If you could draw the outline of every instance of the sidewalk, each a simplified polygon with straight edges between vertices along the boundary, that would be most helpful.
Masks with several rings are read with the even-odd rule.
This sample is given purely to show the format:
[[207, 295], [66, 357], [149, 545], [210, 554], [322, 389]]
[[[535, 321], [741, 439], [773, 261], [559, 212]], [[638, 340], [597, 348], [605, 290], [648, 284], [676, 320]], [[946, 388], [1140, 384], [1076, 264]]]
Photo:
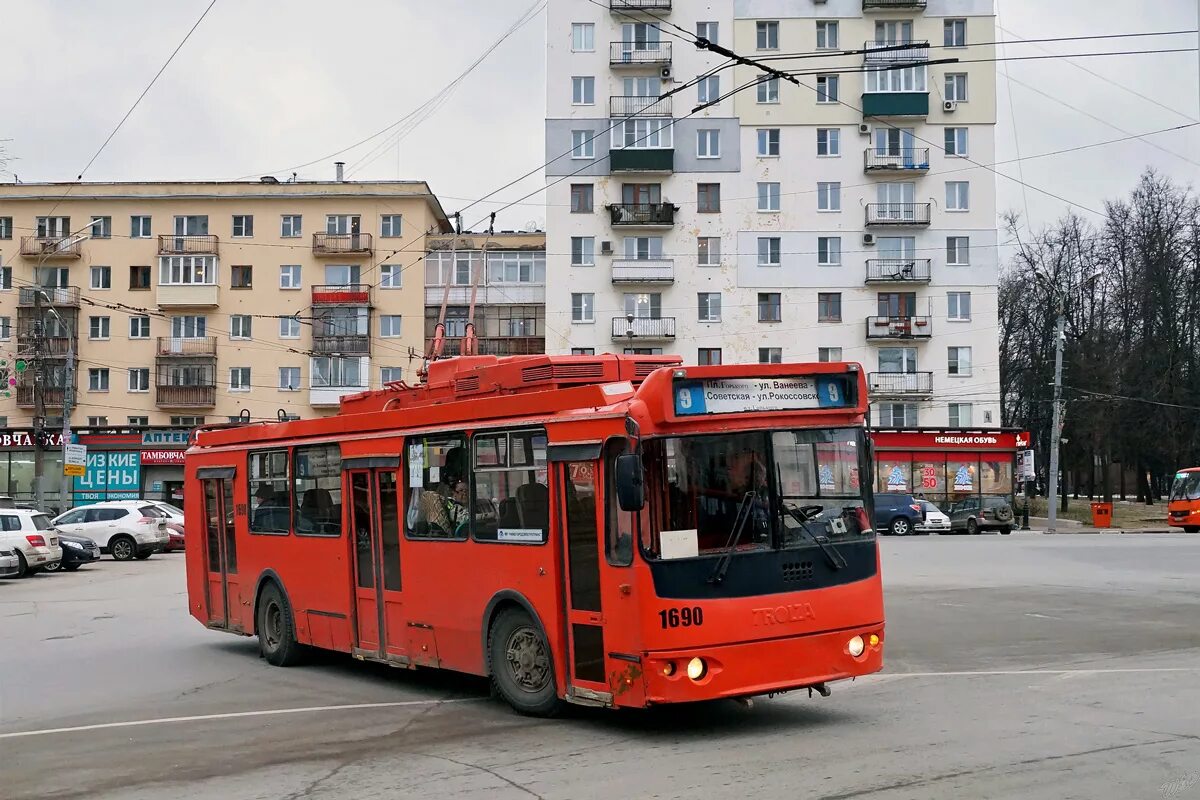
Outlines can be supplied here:
[[[1056, 523], [1056, 535], [1063, 534], [1186, 534], [1181, 528], [1171, 528], [1164, 523], [1160, 526], [1132, 528], [1125, 528], [1115, 527], [1107, 529], [1098, 529], [1073, 520], [1059, 519]], [[1043, 534], [1048, 523], [1048, 518], [1030, 517], [1031, 532]]]

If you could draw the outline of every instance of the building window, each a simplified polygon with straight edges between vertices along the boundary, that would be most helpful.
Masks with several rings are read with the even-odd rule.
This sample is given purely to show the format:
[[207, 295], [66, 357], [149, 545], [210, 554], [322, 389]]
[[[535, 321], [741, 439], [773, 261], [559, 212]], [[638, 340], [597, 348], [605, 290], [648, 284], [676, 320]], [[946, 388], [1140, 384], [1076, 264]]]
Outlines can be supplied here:
[[701, 104], [705, 104], [716, 103], [721, 97], [719, 75], [711, 75], [706, 77], [701, 78], [697, 84], [697, 101]]
[[817, 131], [817, 155], [820, 157], [835, 157], [840, 156], [840, 129], [834, 128], [819, 128]]
[[380, 374], [382, 385], [399, 382], [403, 380], [403, 368], [399, 367], [381, 367]]
[[92, 266], [90, 272], [90, 288], [94, 290], [106, 290], [111, 289], [111, 267], [107, 266]]
[[380, 336], [384, 338], [397, 338], [401, 336], [402, 323], [402, 319], [401, 315], [380, 315]]
[[233, 265], [231, 268], [231, 289], [248, 289], [252, 288], [252, 275], [253, 267], [249, 265]]
[[967, 102], [967, 73], [948, 73], [945, 77], [945, 89], [944, 93], [946, 101], [961, 102]]
[[281, 215], [281, 238], [294, 238], [302, 236], [302, 215]]
[[572, 293], [571, 297], [572, 307], [572, 323], [590, 323], [594, 322], [594, 293]]
[[698, 213], [719, 213], [721, 209], [721, 189], [719, 183], [697, 183], [697, 209]]
[[591, 76], [576, 76], [572, 78], [572, 105], [595, 105], [595, 78]]
[[217, 285], [217, 264], [214, 256], [172, 256], [160, 258], [160, 285]]
[[756, 48], [759, 50], [775, 50], [779, 49], [779, 23], [776, 21], [761, 21], [756, 23]]
[[593, 131], [587, 130], [574, 130], [571, 132], [572, 140], [572, 159], [594, 159], [594, 135]]
[[944, 149], [947, 156], [968, 157], [968, 128], [962, 127], [947, 127], [944, 132], [945, 136], [944, 141]]
[[819, 75], [816, 82], [817, 103], [837, 104], [839, 100], [839, 76], [835, 75]]
[[398, 238], [402, 236], [402, 215], [398, 214], [386, 214], [381, 216], [381, 238]]
[[234, 215], [232, 218], [232, 236], [235, 238], [249, 238], [253, 236], [253, 215]]
[[967, 428], [972, 426], [972, 403], [948, 403], [949, 427], [956, 428]]
[[697, 241], [698, 247], [698, 266], [703, 266], [707, 267], [720, 266], [721, 262], [721, 241], [720, 237], [698, 237]]
[[759, 158], [775, 157], [779, 157], [780, 153], [780, 129], [775, 128], [757, 130], [757, 153]]
[[206, 316], [176, 316], [171, 318], [171, 337], [191, 339], [206, 337]]
[[293, 316], [281, 316], [279, 319], [279, 336], [283, 339], [296, 339], [300, 338], [301, 321]]
[[131, 238], [151, 238], [151, 217], [147, 215], [136, 215], [131, 217]]
[[837, 21], [817, 21], [816, 26], [817, 49], [837, 49], [839, 46], [839, 27]]
[[595, 348], [572, 347], [571, 350], [571, 355], [591, 356], [595, 356]]
[[841, 362], [843, 359], [841, 347], [818, 347], [818, 361], [822, 363], [834, 363]]
[[90, 235], [92, 239], [109, 239], [112, 235], [112, 220], [111, 216], [91, 216]]
[[135, 427], [145, 427], [149, 426], [149, 416], [128, 416], [127, 421], [128, 425]]
[[150, 339], [150, 316], [133, 316], [129, 318], [129, 339]]
[[593, 23], [572, 23], [572, 51], [577, 52], [591, 52], [595, 50], [594, 37], [595, 27]]
[[137, 393], [148, 392], [150, 387], [150, 372], [149, 368], [134, 368], [127, 371], [127, 385], [128, 391]]
[[301, 265], [284, 265], [280, 267], [280, 275], [279, 288], [287, 290], [297, 290], [301, 288]]
[[230, 318], [230, 339], [252, 339], [252, 317], [248, 315], [232, 315]]
[[841, 210], [841, 186], [840, 182], [817, 182], [818, 210], [828, 212], [835, 212]]
[[251, 367], [235, 367], [229, 369], [229, 388], [231, 392], [249, 392], [251, 387]]
[[697, 364], [701, 366], [710, 365], [720, 365], [722, 362], [722, 352], [720, 348], [698, 348], [698, 355]]
[[757, 241], [757, 262], [758, 266], [763, 266], [776, 267], [781, 265], [781, 237], [759, 237]]
[[697, 131], [697, 158], [714, 159], [720, 157], [720, 129], [702, 129]]
[[151, 286], [151, 266], [130, 266], [129, 290], [148, 290]]
[[11, 240], [13, 237], [13, 217], [0, 217], [0, 240]]
[[818, 293], [818, 322], [841, 322], [842, 318], [841, 297], [841, 293]]
[[760, 104], [776, 104], [780, 102], [779, 97], [779, 79], [773, 78], [764, 78], [759, 81], [756, 88], [756, 101]]
[[180, 427], [193, 428], [204, 424], [206, 418], [202, 416], [173, 416], [169, 418], [171, 427]]
[[721, 319], [721, 297], [720, 293], [713, 293], [707, 292], [698, 294], [698, 320], [701, 322], [719, 322]]
[[837, 266], [841, 264], [841, 237], [818, 237], [818, 265], [823, 266]]
[[966, 377], [972, 375], [971, 356], [971, 347], [948, 347], [948, 374], [952, 376]]
[[777, 182], [760, 182], [757, 184], [758, 202], [758, 212], [780, 212], [780, 184]]
[[918, 427], [918, 410], [916, 404], [908, 403], [881, 403], [876, 406], [879, 419], [877, 427], [886, 428], [913, 428]]
[[702, 39], [713, 44], [718, 44], [719, 34], [719, 23], [715, 21], [703, 21], [696, 24], [696, 33], [697, 39]]
[[279, 367], [279, 389], [282, 391], [299, 391], [301, 387], [301, 369], [298, 367]]
[[967, 21], [964, 19], [946, 19], [944, 22], [944, 46], [949, 48], [962, 47], [966, 47], [966, 29]]
[[109, 368], [90, 368], [88, 371], [89, 391], [101, 392], [105, 392], [109, 391]]
[[632, 118], [618, 121], [612, 129], [611, 138], [611, 146], [615, 149], [660, 149], [673, 147], [673, 132], [674, 120], [657, 118]]
[[782, 348], [778, 347], [760, 347], [758, 350], [758, 363], [763, 364], [782, 364]]
[[591, 213], [594, 209], [594, 189], [592, 184], [571, 184], [570, 207], [571, 213]]
[[10, 340], [12, 335], [11, 316], [0, 316], [0, 340]]
[[402, 277], [403, 269], [401, 265], [391, 264], [383, 264], [380, 269], [380, 289], [398, 289], [402, 288]]
[[946, 189], [946, 211], [969, 211], [969, 182], [963, 181], [949, 181], [945, 183]]
[[971, 292], [950, 292], [947, 294], [948, 310], [948, 319], [951, 321], [970, 321], [971, 317]]
[[90, 428], [96, 428], [108, 426], [108, 416], [89, 416], [87, 419], [87, 426]]
[[12, 268], [9, 266], [0, 267], [0, 290], [12, 290]]
[[758, 317], [758, 322], [766, 322], [775, 323], [781, 321], [781, 293], [758, 293], [757, 297]]
[[952, 236], [946, 238], [947, 246], [947, 264], [951, 266], [964, 266], [969, 265], [969, 237], [961, 236]]
[[595, 266], [595, 237], [571, 237], [571, 266]]
[[362, 363], [358, 357], [347, 358], [339, 357], [318, 357], [312, 359], [312, 369], [311, 380], [312, 386], [320, 388], [357, 388], [365, 385], [365, 377], [361, 371]]
[[111, 319], [107, 316], [93, 316], [89, 318], [89, 339], [96, 340], [106, 340], [110, 338], [110, 325]]

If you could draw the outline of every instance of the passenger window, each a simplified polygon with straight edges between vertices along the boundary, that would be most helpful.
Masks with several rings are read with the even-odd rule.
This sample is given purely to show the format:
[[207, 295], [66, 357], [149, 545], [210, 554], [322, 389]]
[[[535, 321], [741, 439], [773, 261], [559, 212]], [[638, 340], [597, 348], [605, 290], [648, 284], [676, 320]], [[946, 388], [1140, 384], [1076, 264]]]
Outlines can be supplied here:
[[129, 512], [123, 509], [101, 509], [99, 519], [103, 521], [117, 521], [123, 518], [129, 514]]
[[71, 524], [77, 524], [83, 522], [84, 512], [80, 511], [71, 511], [60, 519], [58, 524], [62, 525]]
[[339, 536], [341, 531], [342, 494], [340, 449], [338, 445], [321, 445], [309, 447], [299, 447], [294, 450], [294, 498], [296, 502], [296, 533], [306, 535]]
[[167, 515], [158, 508], [151, 506], [138, 508], [139, 513], [144, 517], [153, 519], [166, 518]]
[[546, 458], [547, 438], [543, 430], [480, 434], [473, 437], [474, 451], [473, 483], [474, 487], [474, 539], [510, 543], [541, 544], [547, 540], [549, 516], [549, 495]]
[[604, 485], [607, 514], [605, 540], [606, 559], [609, 564], [615, 566], [628, 566], [632, 564], [633, 554], [633, 536], [635, 515], [631, 512], [621, 511], [616, 500], [616, 491], [614, 479], [614, 465], [616, 457], [627, 452], [627, 440], [620, 438], [611, 438], [606, 446], [605, 467], [606, 474]]
[[5, 531], [19, 531], [21, 528], [21, 523], [19, 517], [13, 516], [5, 515], [0, 518], [0, 526]]
[[87, 509], [84, 514], [84, 522], [87, 523], [99, 522], [104, 520], [103, 511], [102, 509]]
[[406, 450], [406, 471], [409, 490], [405, 519], [405, 528], [408, 535], [415, 538], [465, 539], [469, 532], [470, 522], [468, 481], [469, 463], [466, 436], [459, 434], [442, 435], [408, 438]]
[[290, 514], [292, 506], [289, 476], [288, 451], [284, 450], [254, 452], [249, 454], [249, 474], [248, 479], [252, 508], [249, 528], [252, 532], [284, 534], [288, 533], [291, 525]]

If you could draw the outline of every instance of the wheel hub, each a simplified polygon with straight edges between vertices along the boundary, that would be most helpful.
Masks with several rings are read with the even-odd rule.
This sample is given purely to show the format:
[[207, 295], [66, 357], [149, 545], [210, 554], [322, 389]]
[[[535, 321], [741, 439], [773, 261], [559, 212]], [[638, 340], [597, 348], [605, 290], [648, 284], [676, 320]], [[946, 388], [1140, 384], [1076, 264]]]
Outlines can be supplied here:
[[545, 647], [537, 633], [529, 628], [519, 628], [509, 638], [506, 648], [506, 657], [512, 677], [520, 688], [534, 694], [544, 688], [549, 678], [549, 660]]

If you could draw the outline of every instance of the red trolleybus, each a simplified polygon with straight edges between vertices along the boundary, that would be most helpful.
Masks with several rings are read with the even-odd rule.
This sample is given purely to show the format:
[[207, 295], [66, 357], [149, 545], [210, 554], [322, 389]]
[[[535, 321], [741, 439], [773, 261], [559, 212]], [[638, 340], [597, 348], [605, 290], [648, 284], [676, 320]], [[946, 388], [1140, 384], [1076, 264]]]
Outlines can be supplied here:
[[1170, 526], [1183, 528], [1185, 532], [1200, 532], [1200, 468], [1181, 469], [1175, 476], [1168, 502], [1168, 521]]
[[491, 677], [499, 693], [523, 714], [551, 714], [562, 701], [612, 707], [636, 707], [810, 689], [827, 696], [829, 683], [881, 670], [884, 618], [878, 551], [872, 520], [870, 445], [864, 426], [868, 391], [857, 364], [817, 364], [681, 367], [672, 359], [610, 356], [476, 357], [433, 362], [425, 385], [395, 386], [345, 399], [336, 418], [200, 429], [186, 458], [186, 516], [202, 535], [186, 537], [190, 613], [210, 628], [259, 637], [262, 655], [273, 665], [293, 665], [308, 648], [324, 648], [398, 666], [442, 668]]

